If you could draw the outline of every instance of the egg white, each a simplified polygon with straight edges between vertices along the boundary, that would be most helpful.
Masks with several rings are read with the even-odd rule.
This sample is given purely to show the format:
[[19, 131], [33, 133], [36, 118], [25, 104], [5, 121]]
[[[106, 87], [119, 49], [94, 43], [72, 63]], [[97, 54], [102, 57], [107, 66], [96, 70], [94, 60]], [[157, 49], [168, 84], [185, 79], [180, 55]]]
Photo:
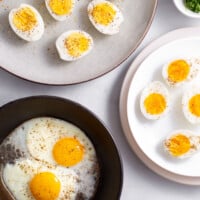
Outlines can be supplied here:
[[[62, 60], [67, 61], [74, 61], [79, 59], [87, 55], [92, 50], [94, 43], [93, 45], [93, 40], [91, 36], [87, 33], [81, 30], [71, 30], [63, 33], [57, 38], [56, 43], [56, 47], [59, 55]], [[73, 34], [75, 33], [79, 33], [84, 35], [90, 42], [88, 50], [84, 52], [78, 57], [74, 57], [69, 54], [67, 48], [66, 49], [64, 42], [65, 44], [65, 38], [66, 40], [68, 36], [69, 37], [72, 33]]]
[[182, 110], [186, 119], [191, 123], [193, 124], [197, 124], [200, 123], [200, 117], [197, 116], [190, 112], [189, 106], [189, 102], [192, 97], [198, 94], [200, 94], [200, 88], [198, 87], [193, 86], [184, 93], [182, 99]]
[[17, 200], [35, 200], [35, 198], [33, 197], [29, 187], [29, 183], [34, 176], [38, 173], [45, 172], [51, 172], [57, 177], [61, 184], [61, 190], [59, 194], [58, 199], [66, 199], [67, 196], [69, 200], [70, 199], [75, 199], [77, 191], [78, 191], [77, 183], [78, 179], [77, 175], [72, 170], [59, 166], [52, 166], [50, 165], [46, 166], [42, 163], [32, 159], [27, 159], [23, 160], [19, 160], [14, 164], [6, 164], [6, 165], [3, 170], [3, 180], [9, 190], [15, 198]]
[[[156, 120], [160, 118], [166, 114], [169, 110], [169, 106], [170, 100], [169, 93], [167, 89], [164, 84], [159, 81], [153, 81], [143, 90], [140, 99], [140, 109], [145, 118], [152, 120]], [[144, 105], [144, 102], [146, 98], [147, 97], [153, 93], [157, 93], [161, 94], [164, 98], [166, 102], [166, 108], [163, 112], [159, 114], [155, 114], [153, 115], [147, 112]]]
[[[183, 158], [187, 158], [192, 157], [194, 153], [197, 153], [200, 149], [200, 136], [196, 135], [195, 134], [193, 131], [185, 129], [179, 129], [181, 130], [176, 130], [172, 131], [169, 135], [164, 141], [163, 143], [164, 149], [167, 153], [173, 157], [183, 159]], [[166, 146], [168, 140], [170, 140], [170, 138], [178, 134], [180, 134], [184, 135], [189, 138], [191, 146], [189, 151], [184, 154], [180, 156], [175, 156], [172, 154], [171, 153], [168, 148], [167, 145]]]
[[72, 7], [71, 11], [67, 14], [63, 15], [58, 15], [52, 11], [52, 10], [49, 5], [49, 1], [51, 0], [45, 0], [45, 4], [47, 9], [49, 13], [55, 20], [60, 21], [64, 21], [72, 14], [74, 7], [75, 2], [76, 1], [72, 0]]
[[[88, 10], [88, 15], [89, 19], [95, 28], [100, 32], [104, 34], [111, 35], [117, 34], [120, 30], [120, 27], [122, 23], [124, 20], [123, 14], [122, 13], [118, 7], [109, 1], [101, 0], [92, 0], [88, 5], [87, 12]], [[113, 21], [108, 25], [103, 25], [95, 22], [92, 15], [91, 16], [91, 11], [93, 10], [95, 6], [101, 3], [105, 3], [104, 2], [108, 3], [116, 12], [116, 16], [115, 16]]]
[[[22, 4], [18, 7], [20, 8], [15, 8], [10, 11], [9, 14], [9, 23], [12, 29], [16, 34], [17, 35], [21, 38], [27, 41], [32, 42], [30, 41], [35, 41], [39, 40], [42, 36], [44, 32], [44, 23], [42, 18], [40, 14], [33, 6], [26, 4]], [[37, 23], [35, 27], [30, 31], [22, 31], [18, 29], [17, 28], [13, 23], [13, 17], [16, 12], [22, 8], [26, 8], [26, 7], [30, 8], [35, 14], [35, 15], [37, 19]]]
[[[176, 58], [178, 59], [174, 59], [168, 62], [163, 66], [162, 73], [163, 78], [167, 84], [171, 87], [176, 87], [180, 86], [185, 83], [192, 80], [197, 76], [200, 69], [200, 60], [197, 58]], [[168, 77], [168, 68], [171, 62], [175, 61], [177, 60], [184, 60], [188, 63], [190, 67], [190, 71], [186, 79], [180, 82], [176, 82], [176, 83], [170, 81]]]

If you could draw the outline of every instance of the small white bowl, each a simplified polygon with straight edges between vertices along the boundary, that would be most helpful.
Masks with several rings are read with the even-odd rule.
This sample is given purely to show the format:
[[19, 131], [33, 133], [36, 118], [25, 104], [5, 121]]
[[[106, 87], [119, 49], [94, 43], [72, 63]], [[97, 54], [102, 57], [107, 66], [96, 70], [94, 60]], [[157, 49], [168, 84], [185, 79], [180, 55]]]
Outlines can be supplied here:
[[184, 1], [185, 0], [173, 0], [174, 4], [179, 11], [183, 14], [188, 17], [194, 18], [198, 19], [196, 18], [200, 18], [200, 13], [196, 13], [190, 10], [185, 6]]

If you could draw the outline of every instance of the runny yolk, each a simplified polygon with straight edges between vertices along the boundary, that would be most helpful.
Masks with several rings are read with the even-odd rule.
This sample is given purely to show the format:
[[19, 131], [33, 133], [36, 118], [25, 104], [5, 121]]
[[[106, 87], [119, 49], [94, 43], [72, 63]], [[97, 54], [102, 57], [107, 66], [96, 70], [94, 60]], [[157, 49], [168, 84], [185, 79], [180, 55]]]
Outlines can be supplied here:
[[116, 10], [112, 7], [113, 6], [107, 3], [99, 3], [99, 4], [95, 6], [91, 12], [91, 14], [94, 20], [97, 24], [105, 25], [106, 26], [110, 24], [114, 19], [114, 18], [116, 15]]
[[190, 141], [188, 137], [180, 133], [181, 134], [178, 134], [172, 137], [167, 141], [166, 145], [169, 151], [172, 155], [177, 157], [182, 155], [188, 152], [189, 151], [191, 146]]
[[64, 138], [62, 139], [61, 139], [54, 145], [53, 150], [53, 156], [56, 162], [61, 165], [64, 166], [69, 167], [75, 165], [80, 162], [83, 158], [84, 154], [84, 146], [75, 138]]
[[36, 200], [56, 200], [59, 195], [61, 186], [60, 182], [53, 173], [49, 172], [43, 172], [35, 175], [32, 179], [29, 184], [30, 190], [33, 196]]
[[194, 96], [189, 100], [189, 109], [192, 114], [198, 117], [200, 117], [200, 94], [198, 94]]
[[90, 39], [86, 38], [83, 34], [79, 33], [74, 33], [70, 35], [66, 38], [65, 42], [65, 46], [70, 56], [71, 55], [73, 57], [78, 57], [80, 56], [88, 50], [91, 42]]
[[184, 60], [176, 60], [174, 61], [173, 62], [169, 64], [168, 69], [168, 77], [169, 81], [173, 82], [174, 83], [185, 81], [188, 76], [190, 71], [190, 65]]
[[65, 15], [70, 13], [73, 7], [73, 3], [72, 0], [50, 0], [49, 3], [49, 7], [51, 8], [52, 12], [58, 15]]
[[144, 106], [146, 110], [146, 112], [153, 115], [156, 114], [161, 114], [166, 108], [166, 101], [163, 95], [162, 95], [158, 93], [153, 93], [146, 97], [146, 98], [144, 102]]
[[27, 7], [19, 9], [14, 15], [13, 18], [13, 23], [15, 27], [19, 30], [23, 31], [23, 32], [27, 31], [31, 31], [37, 24], [37, 18], [33, 10]]

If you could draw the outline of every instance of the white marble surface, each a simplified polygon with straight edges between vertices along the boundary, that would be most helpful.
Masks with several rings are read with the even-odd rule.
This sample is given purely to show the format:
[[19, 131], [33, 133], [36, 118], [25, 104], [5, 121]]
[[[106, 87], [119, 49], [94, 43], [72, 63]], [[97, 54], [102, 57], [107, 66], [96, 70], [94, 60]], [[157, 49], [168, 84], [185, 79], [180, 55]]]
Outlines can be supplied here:
[[173, 4], [172, 0], [159, 0], [157, 11], [152, 25], [148, 33], [142, 43], [134, 54], [124, 63], [120, 67], [98, 79], [85, 83], [69, 86], [61, 86], [57, 87], [53, 86], [46, 86], [28, 82], [15, 77], [0, 69], [0, 106], [12, 100], [33, 95], [54, 95], [71, 99], [82, 104], [97, 114], [97, 115], [107, 126], [115, 140], [121, 155], [123, 163], [124, 176], [124, 180], [121, 198], [123, 200], [144, 200], [148, 199], [161, 200], [191, 200], [200, 200], [200, 186], [188, 186], [175, 183], [167, 180], [157, 175], [147, 168], [143, 164], [131, 150], [128, 145], [123, 134], [120, 124], [118, 104], [119, 104], [119, 99], [120, 91], [123, 79], [130, 64], [135, 57], [147, 44], [161, 35], [167, 32], [178, 28], [196, 26], [200, 26], [200, 20], [192, 19], [187, 18], [177, 11]]

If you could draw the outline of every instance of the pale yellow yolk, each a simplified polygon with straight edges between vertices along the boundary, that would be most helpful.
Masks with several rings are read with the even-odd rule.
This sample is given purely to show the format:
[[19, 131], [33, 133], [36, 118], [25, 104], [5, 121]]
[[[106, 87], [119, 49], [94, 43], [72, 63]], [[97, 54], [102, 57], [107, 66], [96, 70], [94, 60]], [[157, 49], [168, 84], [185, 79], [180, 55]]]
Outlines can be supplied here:
[[198, 117], [200, 117], [200, 94], [198, 94], [194, 96], [190, 99], [189, 104], [189, 109], [191, 113]]
[[56, 200], [59, 195], [61, 186], [60, 182], [53, 173], [49, 172], [41, 172], [43, 173], [36, 174], [32, 179], [30, 182], [30, 190], [33, 196], [36, 200]]
[[78, 57], [82, 55], [82, 54], [88, 50], [91, 42], [90, 39], [86, 38], [83, 34], [79, 33], [74, 33], [67, 37], [67, 39], [65, 41], [65, 46], [70, 56], [71, 55], [73, 57]]
[[178, 134], [172, 137], [167, 141], [166, 145], [169, 151], [172, 155], [177, 157], [182, 155], [188, 152], [189, 151], [191, 146], [190, 141], [188, 137], [180, 133], [181, 134]]
[[67, 167], [75, 165], [80, 162], [83, 158], [84, 154], [84, 147], [77, 139], [73, 138], [63, 138], [56, 143], [53, 148], [53, 155], [56, 162], [61, 165]]
[[146, 110], [146, 112], [153, 115], [156, 114], [161, 114], [166, 108], [166, 101], [163, 95], [162, 95], [158, 93], [153, 93], [146, 97], [146, 98], [144, 102], [144, 106]]
[[13, 23], [15, 27], [19, 30], [23, 31], [23, 32], [27, 31], [31, 31], [37, 24], [37, 18], [33, 10], [27, 7], [26, 8], [22, 8], [15, 13], [13, 17]]
[[185, 81], [188, 76], [190, 71], [190, 65], [184, 60], [177, 60], [173, 62], [168, 66], [168, 77], [169, 81], [173, 82], [174, 83]]
[[72, 0], [50, 0], [49, 3], [49, 7], [51, 8], [52, 12], [58, 15], [65, 15], [70, 13], [73, 7], [73, 3]]
[[115, 10], [110, 4], [106, 3], [101, 3], [97, 5], [96, 5], [91, 12], [91, 14], [94, 20], [97, 24], [105, 25], [106, 26], [110, 24], [114, 19], [116, 15], [116, 11]]

